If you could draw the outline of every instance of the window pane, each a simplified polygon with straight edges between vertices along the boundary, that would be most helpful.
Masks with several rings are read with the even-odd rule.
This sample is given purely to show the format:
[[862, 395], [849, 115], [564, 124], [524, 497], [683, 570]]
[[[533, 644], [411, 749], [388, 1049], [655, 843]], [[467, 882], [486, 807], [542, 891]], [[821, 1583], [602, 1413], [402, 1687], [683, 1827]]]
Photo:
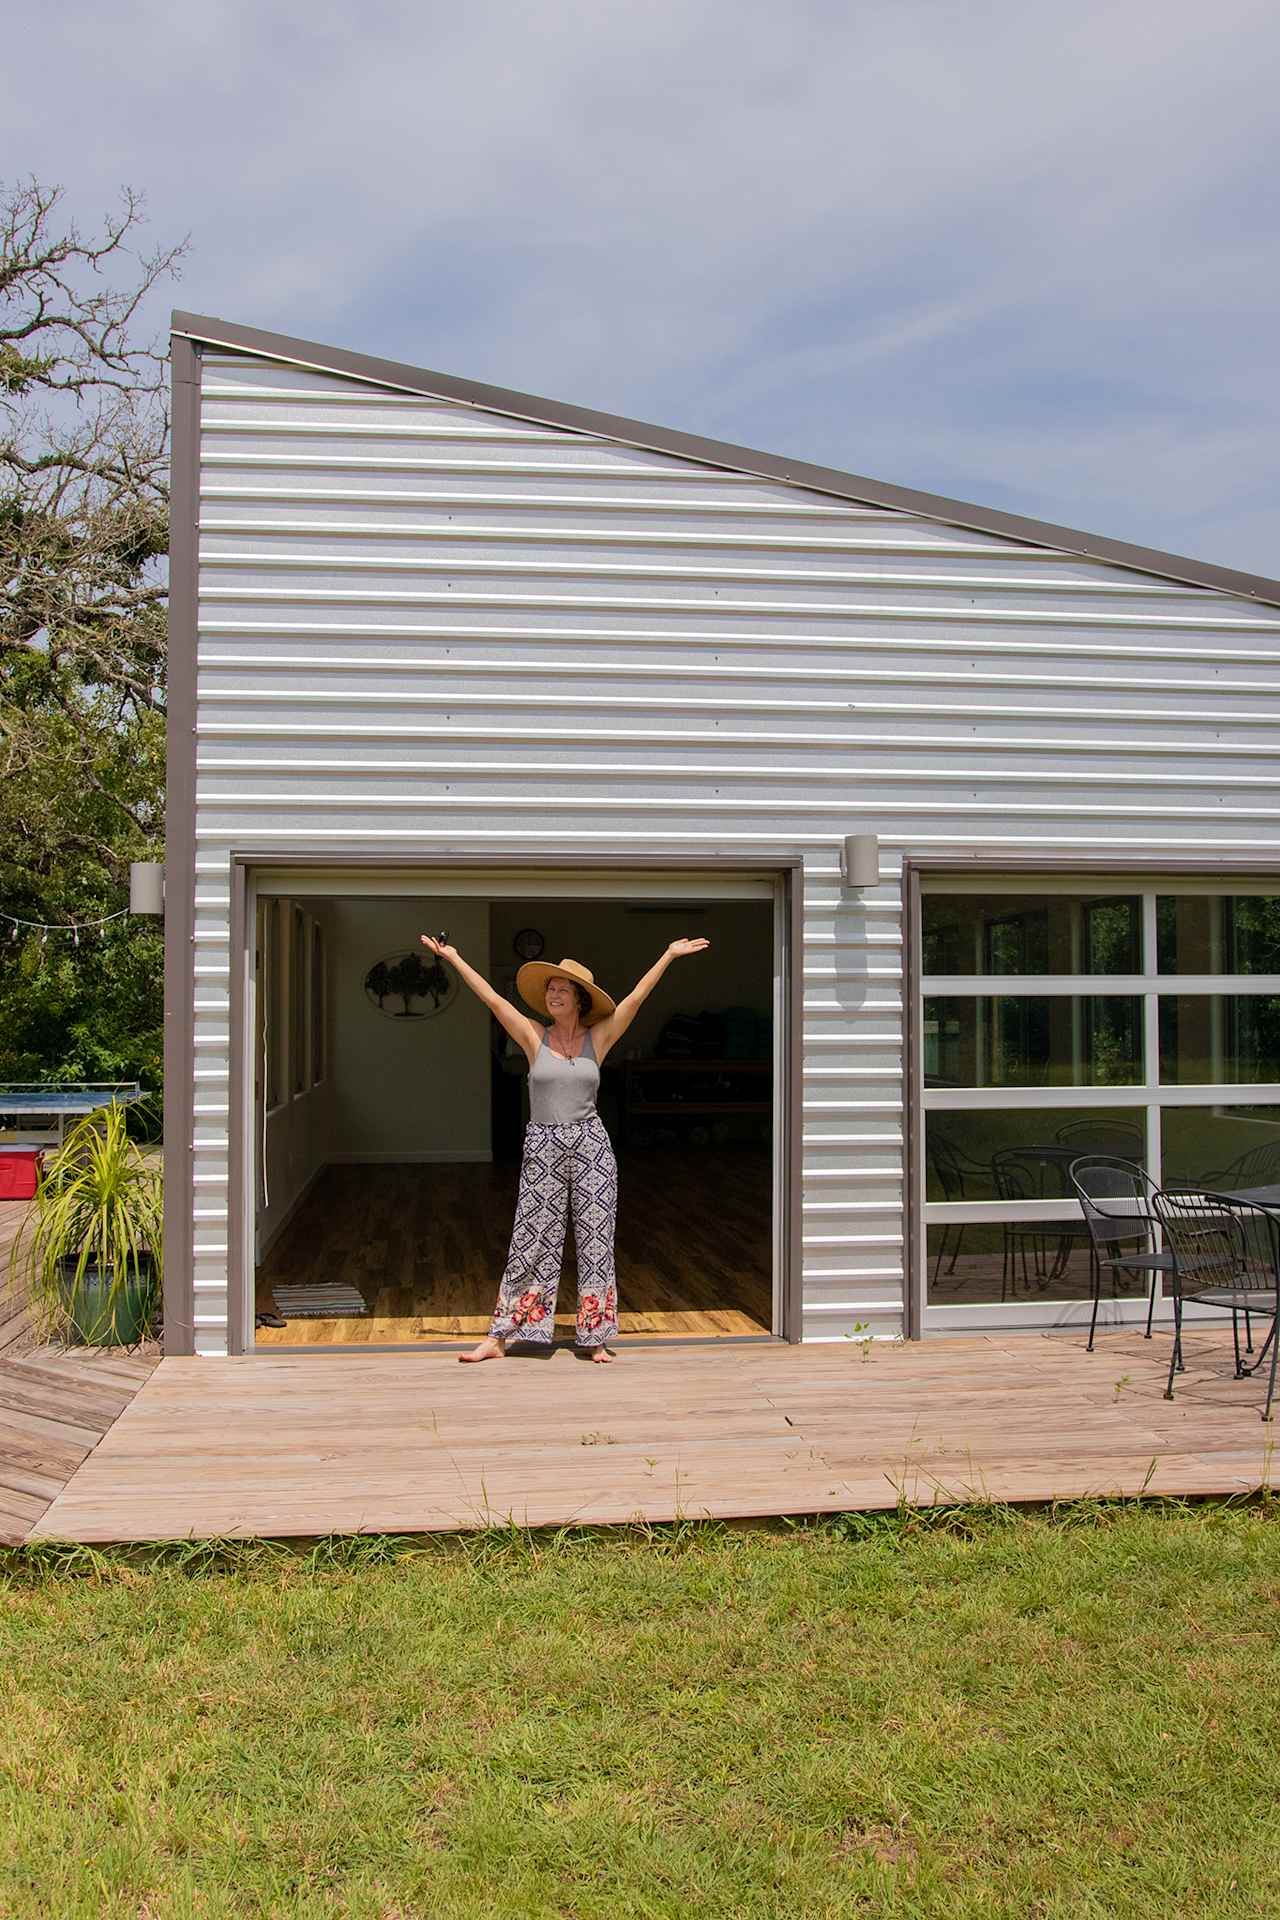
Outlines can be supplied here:
[[324, 1037], [323, 963], [322, 931], [318, 922], [312, 922], [310, 985], [311, 1078], [312, 1084], [318, 1084], [324, 1079]]
[[1138, 996], [1000, 996], [982, 997], [927, 997], [924, 1002], [923, 1059], [925, 1086], [1012, 1087], [1130, 1085], [1142, 1082], [1142, 1006]]
[[[933, 1201], [997, 1201], [1003, 1198], [1053, 1198], [1070, 1194], [1067, 1170], [1073, 1157], [1094, 1153], [1109, 1154], [1141, 1164], [1145, 1163], [1145, 1118], [1143, 1109], [1095, 1108], [937, 1112], [925, 1115], [926, 1200]], [[1038, 1149], [1041, 1157], [1034, 1166], [1024, 1167]], [[1029, 1180], [1034, 1190], [1022, 1194], [1021, 1189]]]
[[[931, 1226], [927, 1231], [927, 1297], [930, 1305], [944, 1306], [1091, 1299], [1089, 1254], [1081, 1220], [1059, 1222]], [[1116, 1297], [1145, 1296], [1146, 1281], [1129, 1273], [1117, 1275]], [[1103, 1300], [1113, 1297], [1110, 1275], [1104, 1287]]]
[[1200, 1185], [1228, 1189], [1280, 1183], [1280, 1106], [1235, 1105], [1196, 1107], [1166, 1107], [1162, 1109], [1162, 1182], [1166, 1185]]
[[1157, 897], [1157, 962], [1160, 973], [1205, 974], [1228, 973], [1280, 973], [1280, 896], [1215, 896]]
[[267, 1108], [275, 1108], [282, 1099], [283, 1084], [281, 1069], [281, 1012], [284, 1002], [281, 953], [282, 933], [281, 902], [270, 898], [265, 903], [264, 926], [264, 1037], [266, 1068]]
[[1280, 1083], [1280, 997], [1265, 995], [1162, 995], [1159, 1004], [1160, 1079], [1167, 1085]]
[[290, 1046], [290, 1089], [297, 1094], [304, 1090], [306, 1065], [304, 1045], [306, 1007], [304, 995], [306, 951], [304, 917], [301, 907], [293, 910], [290, 952], [289, 1014]]
[[1133, 974], [1141, 971], [1140, 908], [1138, 897], [1115, 897], [945, 894], [929, 891], [922, 897], [922, 962], [925, 975]]

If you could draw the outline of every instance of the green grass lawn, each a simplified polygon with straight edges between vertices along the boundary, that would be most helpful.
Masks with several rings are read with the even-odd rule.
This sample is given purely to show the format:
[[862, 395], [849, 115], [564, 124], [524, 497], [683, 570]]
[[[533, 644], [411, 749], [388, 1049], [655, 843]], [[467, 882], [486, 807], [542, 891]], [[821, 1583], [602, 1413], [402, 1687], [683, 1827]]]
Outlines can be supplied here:
[[10, 1553], [2, 1560], [0, 1914], [18, 1916], [354, 1915], [379, 1920], [424, 1916], [1106, 1916], [1273, 1916], [1280, 1913], [1280, 1509], [1133, 1505], [1041, 1515], [976, 1512], [769, 1530], [686, 1527], [535, 1537], [325, 1543], [307, 1554], [264, 1545], [108, 1556]]

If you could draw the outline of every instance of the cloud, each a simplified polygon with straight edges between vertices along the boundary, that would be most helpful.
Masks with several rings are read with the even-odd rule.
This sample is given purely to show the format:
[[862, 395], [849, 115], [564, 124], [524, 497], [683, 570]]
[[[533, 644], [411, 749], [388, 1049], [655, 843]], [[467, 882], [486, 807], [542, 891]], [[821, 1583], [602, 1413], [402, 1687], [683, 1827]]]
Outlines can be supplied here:
[[61, 180], [87, 221], [121, 179], [147, 189], [156, 237], [193, 233], [179, 304], [1029, 511], [1279, 574], [1273, 367], [1280, 268], [1274, 257], [1273, 88], [1280, 15], [1255, 0], [1142, 0], [1057, 11], [979, 0], [904, 0], [893, 6], [830, 0], [683, 0], [444, 4], [103, 6], [63, 0], [32, 64], [10, 74], [5, 121], [22, 170]]

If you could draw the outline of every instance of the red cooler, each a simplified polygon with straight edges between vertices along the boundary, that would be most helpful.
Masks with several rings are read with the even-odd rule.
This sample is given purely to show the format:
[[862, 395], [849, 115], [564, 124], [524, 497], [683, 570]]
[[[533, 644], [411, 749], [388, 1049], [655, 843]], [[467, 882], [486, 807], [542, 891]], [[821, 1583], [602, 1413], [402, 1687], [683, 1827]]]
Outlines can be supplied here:
[[0, 1200], [29, 1199], [34, 1196], [39, 1181], [43, 1157], [42, 1149], [33, 1147], [0, 1147]]

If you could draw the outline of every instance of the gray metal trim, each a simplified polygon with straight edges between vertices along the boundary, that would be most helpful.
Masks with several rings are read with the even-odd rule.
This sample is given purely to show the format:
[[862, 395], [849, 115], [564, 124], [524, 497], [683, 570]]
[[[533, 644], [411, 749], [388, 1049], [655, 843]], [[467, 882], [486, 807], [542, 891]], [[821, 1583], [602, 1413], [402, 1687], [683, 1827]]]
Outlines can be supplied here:
[[712, 846], [704, 852], [665, 850], [659, 842], [655, 851], [643, 853], [615, 853], [604, 850], [581, 854], [516, 851], [498, 854], [490, 847], [478, 851], [459, 848], [433, 849], [415, 854], [401, 847], [352, 848], [349, 842], [307, 848], [230, 850], [229, 861], [255, 867], [332, 867], [352, 871], [368, 867], [423, 872], [439, 867], [452, 869], [599, 872], [622, 870], [694, 870], [781, 874], [803, 868], [803, 853], [786, 854], [769, 847], [758, 855], [718, 853]]
[[785, 1038], [785, 1111], [779, 1117], [786, 1131], [784, 1135], [787, 1176], [784, 1196], [784, 1263], [781, 1336], [794, 1345], [803, 1339], [803, 1107], [804, 921], [804, 859], [792, 864], [786, 873], [784, 907], [786, 935], [784, 959], [788, 1028]]
[[508, 414], [540, 424], [596, 435], [630, 445], [791, 484], [861, 504], [893, 509], [965, 528], [1117, 565], [1156, 576], [1280, 607], [1280, 581], [1245, 572], [802, 461], [498, 387], [210, 317], [174, 310], [170, 321], [174, 336], [219, 347]]
[[902, 898], [904, 1065], [903, 1161], [904, 1337], [915, 1341], [923, 1335], [926, 1261], [923, 1224], [917, 1200], [917, 1180], [923, 1153], [923, 1126], [920, 1028], [917, 1007], [920, 972], [920, 873], [916, 861], [906, 857], [902, 870]]
[[171, 378], [172, 458], [171, 481], [166, 742], [167, 782], [165, 857], [164, 1072], [163, 1118], [165, 1207], [164, 1212], [163, 1338], [165, 1355], [195, 1353], [192, 1196], [194, 1104], [193, 1049], [197, 577], [199, 407], [199, 348], [180, 335], [172, 341]]
[[[230, 871], [230, 950], [228, 1128], [228, 1212], [227, 1235], [228, 1259], [228, 1353], [237, 1355], [255, 1350], [254, 1318], [251, 1313], [246, 1321], [241, 1253], [245, 1234], [244, 1185], [246, 1162], [244, 1131], [241, 1122], [245, 1109], [245, 1065], [246, 1041], [252, 1058], [257, 1055], [253, 1036], [246, 1033], [247, 1004], [245, 972], [246, 935], [257, 931], [247, 926], [248, 866], [233, 862]], [[233, 1284], [233, 1266], [239, 1284]]]
[[[279, 1352], [278, 1347], [257, 1345], [253, 1327], [244, 1325], [243, 1196], [245, 1161], [242, 1133], [245, 999], [242, 982], [249, 868], [333, 868], [423, 872], [438, 868], [482, 871], [520, 869], [583, 872], [670, 869], [769, 872], [784, 877], [789, 1020], [778, 1122], [784, 1127], [784, 1164], [789, 1172], [782, 1200], [784, 1219], [783, 1325], [778, 1334], [732, 1337], [744, 1341], [783, 1340], [794, 1345], [802, 1339], [803, 1279], [802, 1257], [803, 997], [803, 853], [729, 854], [655, 851], [645, 854], [539, 856], [523, 850], [506, 855], [452, 850], [415, 856], [400, 848], [354, 852], [346, 845], [334, 848], [230, 850], [231, 915], [230, 1075], [228, 1124], [229, 1196], [227, 1259], [229, 1353]], [[316, 1347], [314, 1351], [415, 1351], [428, 1349], [366, 1346], [344, 1349]], [[703, 1337], [689, 1336], [683, 1344], [701, 1344]], [[707, 1337], [706, 1344], [723, 1344], [723, 1337]]]
[[985, 851], [974, 855], [912, 856], [912, 866], [919, 875], [943, 874], [966, 875], [1020, 871], [1047, 871], [1059, 876], [1076, 872], [1087, 878], [1103, 872], [1139, 876], [1164, 873], [1217, 875], [1235, 873], [1280, 874], [1280, 847], [1270, 856], [1240, 856], [1219, 854], [1208, 848], [1203, 856], [1156, 856], [1152, 857], [1084, 856], [1053, 853], [1028, 854], [1021, 850], [1006, 853]]

